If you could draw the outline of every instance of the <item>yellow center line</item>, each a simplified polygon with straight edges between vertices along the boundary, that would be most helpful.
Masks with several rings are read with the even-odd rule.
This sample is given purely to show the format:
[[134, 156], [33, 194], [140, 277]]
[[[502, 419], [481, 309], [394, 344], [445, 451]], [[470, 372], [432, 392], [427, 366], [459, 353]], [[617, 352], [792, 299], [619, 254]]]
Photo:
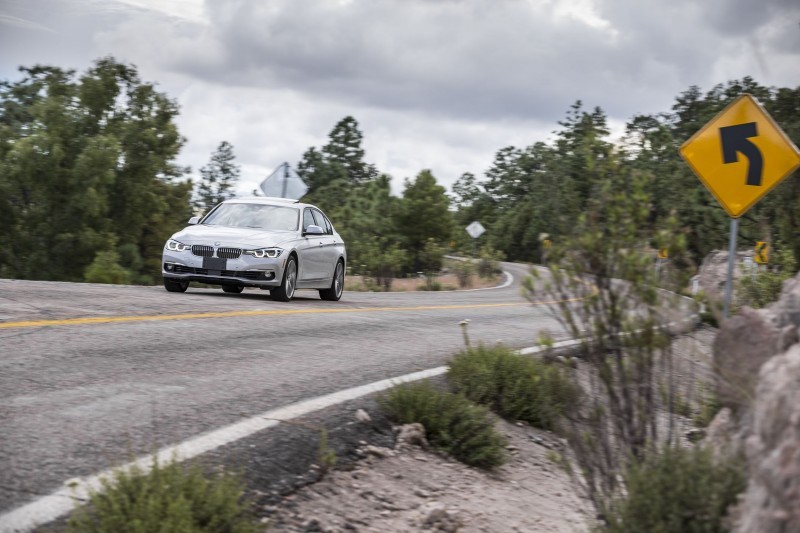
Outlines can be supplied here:
[[[531, 305], [528, 301], [509, 303], [475, 304], [437, 305], [402, 307], [346, 308], [324, 308], [269, 310], [252, 310], [221, 312], [174, 314], [170, 315], [157, 315], [94, 317], [90, 317], [44, 320], [36, 320], [9, 322], [0, 322], [0, 329], [5, 329], [98, 324], [175, 320], [263, 316], [279, 316], [309, 314], [355, 313], [390, 312], [492, 308], [512, 307]], [[555, 302], [536, 302], [532, 305], [547, 305]]]

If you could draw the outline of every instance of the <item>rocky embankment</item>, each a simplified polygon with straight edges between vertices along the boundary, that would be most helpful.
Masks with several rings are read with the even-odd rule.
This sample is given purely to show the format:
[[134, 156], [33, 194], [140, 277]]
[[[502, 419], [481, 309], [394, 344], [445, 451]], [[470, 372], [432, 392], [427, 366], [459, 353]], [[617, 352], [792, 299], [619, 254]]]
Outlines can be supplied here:
[[800, 335], [800, 275], [785, 282], [779, 301], [761, 310], [745, 308], [737, 315], [724, 323], [714, 343], [714, 363], [718, 398], [724, 407], [709, 427], [708, 439], [715, 447], [746, 455], [749, 467], [747, 489], [733, 515], [734, 532], [779, 533], [800, 531]]

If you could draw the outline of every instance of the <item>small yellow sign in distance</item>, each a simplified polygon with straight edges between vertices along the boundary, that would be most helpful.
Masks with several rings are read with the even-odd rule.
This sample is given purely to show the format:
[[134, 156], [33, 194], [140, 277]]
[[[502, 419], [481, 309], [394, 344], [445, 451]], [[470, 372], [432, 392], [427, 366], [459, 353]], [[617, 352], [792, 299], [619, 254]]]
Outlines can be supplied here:
[[667, 248], [661, 248], [660, 250], [659, 248], [657, 255], [658, 259], [662, 259], [663, 260], [668, 259], [669, 256]]
[[552, 244], [552, 241], [549, 239], [545, 239], [544, 238], [543, 243], [544, 248], [548, 249], [551, 248]]
[[755, 252], [754, 259], [757, 264], [768, 264], [769, 260], [769, 253], [770, 251], [768, 243], [763, 241], [757, 241], [755, 248]]
[[754, 97], [743, 93], [681, 146], [680, 153], [690, 167], [731, 217], [738, 218], [800, 166], [800, 151]]

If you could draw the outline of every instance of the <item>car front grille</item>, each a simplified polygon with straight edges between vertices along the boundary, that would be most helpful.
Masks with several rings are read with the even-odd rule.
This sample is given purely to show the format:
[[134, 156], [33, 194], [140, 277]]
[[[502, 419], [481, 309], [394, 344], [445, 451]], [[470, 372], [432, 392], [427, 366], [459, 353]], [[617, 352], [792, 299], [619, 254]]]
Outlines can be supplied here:
[[221, 247], [217, 249], [217, 257], [221, 258], [230, 259], [236, 259], [240, 257], [242, 253], [242, 249], [238, 248], [231, 248]]
[[[242, 254], [242, 249], [240, 248], [221, 247], [217, 249], [217, 257], [227, 259], [238, 259]], [[204, 245], [193, 245], [191, 248], [192, 253], [197, 256], [206, 257], [214, 257], [214, 249], [212, 246]]]
[[208, 257], [212, 257], [214, 253], [213, 247], [205, 245], [193, 245], [191, 249], [192, 253], [197, 256]]

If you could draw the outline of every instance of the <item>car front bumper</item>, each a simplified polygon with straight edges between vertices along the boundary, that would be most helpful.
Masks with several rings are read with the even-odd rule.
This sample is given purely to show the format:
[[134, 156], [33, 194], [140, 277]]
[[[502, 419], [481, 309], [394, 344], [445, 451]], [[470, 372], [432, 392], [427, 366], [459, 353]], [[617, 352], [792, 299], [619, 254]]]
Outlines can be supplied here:
[[210, 258], [195, 255], [190, 251], [176, 252], [165, 249], [162, 256], [162, 277], [178, 281], [192, 281], [215, 285], [237, 285], [268, 288], [273, 288], [279, 286], [283, 277], [283, 272], [288, 255], [285, 251], [279, 258], [258, 258], [244, 254], [235, 259], [226, 259], [222, 260], [215, 257]]

